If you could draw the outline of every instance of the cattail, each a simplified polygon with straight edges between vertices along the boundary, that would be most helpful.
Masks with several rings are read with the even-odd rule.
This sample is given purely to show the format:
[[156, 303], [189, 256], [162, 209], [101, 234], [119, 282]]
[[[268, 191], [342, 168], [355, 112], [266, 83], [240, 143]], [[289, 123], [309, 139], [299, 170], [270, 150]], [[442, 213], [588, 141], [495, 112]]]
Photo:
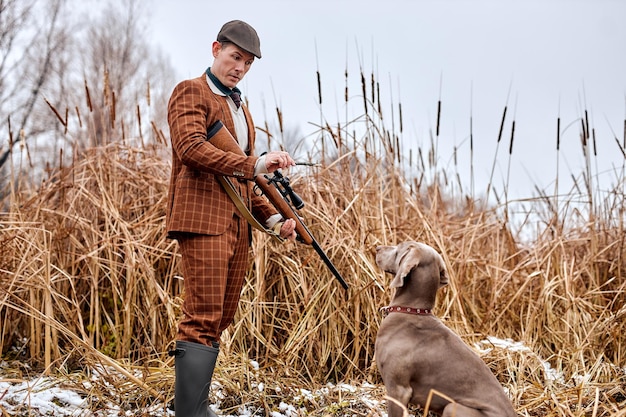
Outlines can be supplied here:
[[513, 120], [512, 123], [510, 140], [509, 153], [510, 156], [512, 153], [514, 139], [515, 125], [515, 120]]
[[436, 129], [436, 136], [439, 137], [440, 131], [440, 125], [441, 107], [441, 100], [438, 100], [437, 110]]
[[560, 149], [560, 118], [561, 117], [557, 118], [557, 138], [556, 147], [557, 153]]
[[112, 98], [110, 106], [110, 126], [113, 130], [115, 124], [116, 114], [116, 95], [114, 91], [113, 91], [111, 95]]
[[504, 124], [507, 111], [507, 106], [505, 106], [504, 109], [501, 121], [501, 123], [498, 136], [497, 142], [498, 144], [501, 140], [502, 135], [503, 131]]
[[348, 78], [348, 72], [346, 68], [345, 74], [346, 84], [344, 90], [344, 99], [345, 103], [347, 103], [349, 98]]
[[79, 106], [75, 106], [75, 110], [77, 118], [78, 118], [79, 126], [80, 127], [82, 128], [82, 120], [79, 108], [77, 107]]
[[373, 106], [376, 102], [375, 93], [376, 93], [375, 82], [374, 74], [372, 71], [371, 78], [371, 102]]
[[139, 136], [143, 147], [144, 144], [143, 141], [142, 122], [141, 119], [141, 114], [139, 105], [137, 103], [136, 107], [137, 121], [138, 119]]
[[283, 128], [283, 120], [282, 113], [279, 107], [276, 107], [276, 111], [279, 125], [279, 130], [281, 134], [282, 135], [284, 131]]
[[105, 106], [109, 104], [109, 98], [111, 89], [110, 88], [109, 75], [109, 71], [105, 69], [104, 73], [103, 92], [104, 103], [103, 103]]
[[322, 97], [321, 80], [321, 76], [319, 71], [320, 70], [316, 71], [317, 80], [318, 94], [318, 101], [321, 106], [322, 103]]
[[162, 132], [157, 127], [155, 122], [151, 120], [151, 126], [152, 130], [157, 142], [163, 145], [167, 145], [167, 142], [164, 137]]
[[368, 115], [367, 95], [366, 90], [366, 81], [363, 73], [361, 70], [361, 77], [362, 93], [364, 105], [364, 108], [366, 116]]
[[[65, 126], [67, 125], [67, 115], [65, 119], [61, 116], [57, 109], [46, 99], [44, 97], [44, 100], [46, 103], [48, 105], [62, 125]], [[9, 121], [9, 126], [10, 124], [10, 119]]]
[[91, 113], [92, 111], [93, 113], [93, 108], [91, 99], [88, 85], [87, 84], [87, 80], [85, 80], [84, 86], [85, 84], [86, 95], [87, 105]]
[[377, 94], [377, 99], [378, 111], [380, 115], [380, 116], [382, 120], [382, 107], [380, 99], [380, 83], [377, 82], [376, 84]]
[[592, 140], [594, 156], [597, 156], [596, 137], [595, 132], [595, 128], [592, 128]]
[[398, 135], [394, 135], [395, 139], [395, 143], [397, 158], [397, 162], [400, 163], [401, 161], [401, 159], [400, 144]]

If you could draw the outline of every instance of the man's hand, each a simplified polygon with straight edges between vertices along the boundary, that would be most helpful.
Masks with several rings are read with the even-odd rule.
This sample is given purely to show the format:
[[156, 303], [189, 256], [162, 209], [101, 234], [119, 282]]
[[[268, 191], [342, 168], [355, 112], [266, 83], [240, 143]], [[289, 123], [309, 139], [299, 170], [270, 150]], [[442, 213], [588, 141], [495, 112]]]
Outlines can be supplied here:
[[282, 169], [290, 167], [295, 166], [295, 162], [287, 152], [281, 151], [272, 151], [264, 154], [265, 160], [265, 164], [267, 172], [272, 172], [278, 169]]
[[291, 219], [288, 219], [284, 221], [284, 222], [281, 226], [280, 231], [280, 235], [281, 237], [290, 241], [295, 241], [297, 234], [295, 230], [296, 224], [295, 220]]

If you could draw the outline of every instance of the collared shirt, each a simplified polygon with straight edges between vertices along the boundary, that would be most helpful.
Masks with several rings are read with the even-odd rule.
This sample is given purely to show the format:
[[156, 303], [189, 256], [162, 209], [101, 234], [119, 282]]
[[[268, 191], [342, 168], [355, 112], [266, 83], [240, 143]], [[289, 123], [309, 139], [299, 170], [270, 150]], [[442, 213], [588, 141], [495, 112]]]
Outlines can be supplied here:
[[[238, 109], [234, 102], [230, 96], [228, 96], [228, 101], [235, 127], [235, 132], [237, 136], [237, 142], [244, 152], [248, 151], [249, 144], [248, 137], [248, 129], [244, 112], [240, 106]], [[259, 157], [255, 166], [255, 175], [266, 173], [268, 172], [265, 163], [265, 155]], [[207, 83], [212, 92], [218, 95], [227, 96], [211, 79], [208, 75], [205, 75]], [[265, 226], [271, 229], [282, 219], [282, 214], [275, 214], [266, 219]]]
[[[232, 115], [235, 128], [236, 137], [237, 141], [244, 152], [247, 152], [249, 147], [248, 138], [248, 129], [244, 111], [236, 106], [234, 102], [230, 96], [228, 96], [228, 101]], [[220, 90], [210, 78], [207, 74], [205, 77], [208, 85], [214, 94], [223, 96], [227, 96], [227, 95]]]

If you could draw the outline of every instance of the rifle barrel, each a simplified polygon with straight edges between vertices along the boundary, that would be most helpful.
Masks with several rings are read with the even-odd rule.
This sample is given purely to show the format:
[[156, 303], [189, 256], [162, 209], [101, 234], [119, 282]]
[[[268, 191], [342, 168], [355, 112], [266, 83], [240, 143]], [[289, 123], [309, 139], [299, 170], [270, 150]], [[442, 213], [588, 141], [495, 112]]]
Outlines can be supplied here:
[[339, 272], [315, 239], [312, 239], [312, 245], [320, 257], [327, 266], [344, 289], [348, 291], [348, 285], [343, 278]]

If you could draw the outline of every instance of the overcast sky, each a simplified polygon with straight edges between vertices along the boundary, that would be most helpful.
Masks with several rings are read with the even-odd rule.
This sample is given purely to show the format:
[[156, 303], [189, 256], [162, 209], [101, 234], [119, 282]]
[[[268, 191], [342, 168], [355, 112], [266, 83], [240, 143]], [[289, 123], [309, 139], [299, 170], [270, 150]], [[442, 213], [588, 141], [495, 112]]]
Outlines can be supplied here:
[[[350, 112], [363, 113], [359, 72], [361, 66], [368, 78], [373, 71], [380, 87], [387, 128], [391, 128], [391, 108], [402, 102], [404, 125], [403, 140], [411, 146], [429, 148], [429, 134], [435, 128], [438, 99], [443, 103], [439, 142], [440, 166], [453, 173], [452, 148], [457, 147], [460, 174], [469, 178], [470, 146], [470, 115], [473, 119], [475, 188], [478, 194], [485, 187], [496, 159], [495, 186], [501, 190], [507, 174], [508, 150], [512, 119], [516, 120], [509, 195], [530, 197], [534, 184], [550, 192], [557, 174], [556, 132], [558, 116], [561, 120], [561, 148], [558, 170], [562, 183], [572, 174], [579, 175], [585, 165], [580, 146], [580, 119], [587, 109], [591, 125], [596, 131], [598, 157], [592, 159], [593, 170], [599, 172], [605, 187], [615, 183], [615, 168], [624, 165], [624, 158], [616, 144], [615, 135], [623, 144], [626, 113], [626, 1], [622, 0], [492, 0], [386, 0], [323, 0], [311, 1], [267, 0], [242, 0], [235, 2], [216, 2], [201, 0], [155, 0], [152, 17], [154, 41], [170, 56], [181, 79], [199, 76], [212, 62], [210, 47], [223, 22], [240, 18], [255, 27], [260, 36], [263, 59], [257, 60], [240, 86], [250, 101], [256, 125], [275, 120], [274, 107], [281, 107], [286, 125], [298, 127], [302, 137], [311, 137], [320, 118], [315, 71], [320, 70], [323, 95], [322, 113], [331, 123], [344, 122], [346, 113], [343, 97], [346, 66], [350, 82]], [[509, 106], [502, 144], [496, 146], [504, 106]]]

